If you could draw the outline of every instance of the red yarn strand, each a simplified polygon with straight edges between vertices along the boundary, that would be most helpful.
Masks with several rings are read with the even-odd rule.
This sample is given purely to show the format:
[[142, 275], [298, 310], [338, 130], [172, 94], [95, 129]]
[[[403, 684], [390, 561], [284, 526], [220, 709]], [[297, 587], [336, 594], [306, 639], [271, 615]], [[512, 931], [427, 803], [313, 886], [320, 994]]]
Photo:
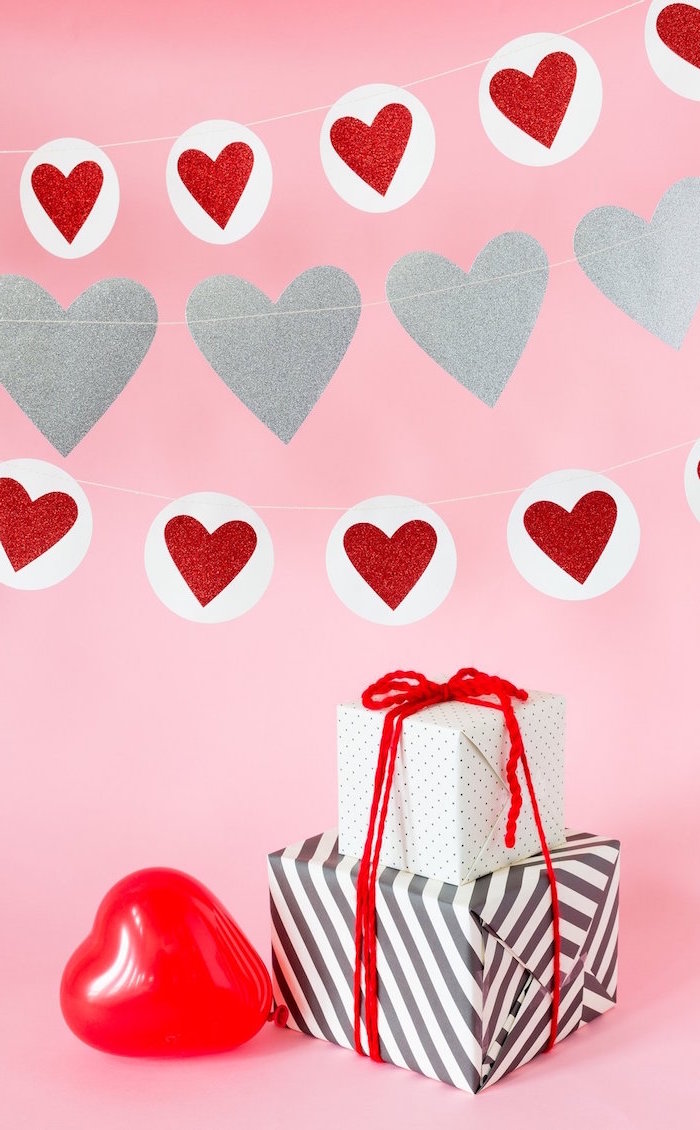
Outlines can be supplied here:
[[[381, 1062], [378, 1023], [378, 995], [376, 917], [376, 893], [380, 856], [397, 756], [404, 720], [431, 705], [452, 700], [502, 710], [510, 742], [510, 750], [505, 772], [511, 798], [504, 841], [509, 849], [515, 845], [517, 821], [522, 807], [522, 792], [517, 774], [518, 764], [522, 765], [551, 891], [553, 944], [553, 980], [550, 1036], [546, 1051], [550, 1050], [556, 1041], [560, 1000], [560, 973], [561, 943], [559, 905], [555, 873], [547, 844], [518, 722], [512, 700], [527, 700], [527, 692], [496, 676], [489, 676], [473, 668], [463, 668], [445, 684], [434, 683], [418, 672], [400, 671], [389, 673], [366, 689], [361, 701], [367, 709], [388, 709], [383, 724], [366, 839], [357, 877], [354, 988], [354, 1039], [356, 1052]], [[362, 971], [364, 970], [364, 1007], [368, 1053], [362, 1048]], [[497, 702], [487, 701], [490, 694]]]
[[545, 863], [551, 892], [553, 943], [553, 978], [550, 1035], [546, 1050], [550, 1051], [554, 1046], [557, 1036], [561, 986], [560, 981], [561, 943], [559, 904], [557, 884], [552, 860], [546, 840], [527, 759], [523, 750], [521, 761], [531, 802], [534, 817]]

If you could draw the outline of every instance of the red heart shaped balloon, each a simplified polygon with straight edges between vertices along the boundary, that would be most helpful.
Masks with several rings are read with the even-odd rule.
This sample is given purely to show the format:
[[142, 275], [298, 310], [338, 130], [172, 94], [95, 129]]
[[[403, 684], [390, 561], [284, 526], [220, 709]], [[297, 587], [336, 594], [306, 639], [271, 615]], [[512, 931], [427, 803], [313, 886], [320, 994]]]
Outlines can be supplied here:
[[264, 963], [221, 903], [200, 883], [183, 873], [167, 869], [148, 869], [131, 874], [112, 887], [99, 906], [92, 930], [67, 963], [61, 983], [61, 1006], [65, 1020], [78, 1037], [94, 1047], [117, 1054], [180, 1056], [223, 1051], [233, 1048], [255, 1035], [269, 1016], [272, 998], [271, 980]]

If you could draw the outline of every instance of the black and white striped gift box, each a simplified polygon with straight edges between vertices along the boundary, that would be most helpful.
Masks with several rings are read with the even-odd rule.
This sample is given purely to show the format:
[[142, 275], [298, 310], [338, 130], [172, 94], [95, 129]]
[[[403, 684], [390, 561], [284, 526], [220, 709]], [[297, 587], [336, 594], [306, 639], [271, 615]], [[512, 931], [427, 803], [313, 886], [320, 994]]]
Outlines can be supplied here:
[[[549, 1038], [553, 961], [551, 895], [543, 857], [539, 855], [459, 887], [386, 867], [379, 876], [377, 898], [379, 1031], [382, 1059], [476, 1093], [544, 1051]], [[353, 1049], [353, 990], [356, 858], [339, 855], [335, 830], [269, 855], [274, 998], [289, 1009], [289, 1027]], [[561, 945], [561, 997], [557, 1042], [612, 1007], [616, 1001], [619, 859], [619, 842], [569, 831], [565, 845], [552, 851], [560, 901]]]

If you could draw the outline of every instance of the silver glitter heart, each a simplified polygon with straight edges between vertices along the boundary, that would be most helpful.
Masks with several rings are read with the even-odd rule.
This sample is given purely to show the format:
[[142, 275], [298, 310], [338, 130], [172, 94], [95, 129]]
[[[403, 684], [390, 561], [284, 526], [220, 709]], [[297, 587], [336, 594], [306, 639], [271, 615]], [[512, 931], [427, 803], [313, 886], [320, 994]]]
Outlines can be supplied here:
[[620, 206], [604, 206], [593, 209], [580, 222], [574, 235], [574, 250], [582, 269], [600, 291], [637, 323], [677, 350], [682, 344], [700, 299], [700, 178], [688, 177], [672, 185], [661, 199], [650, 222]]
[[469, 272], [434, 252], [414, 252], [403, 257], [390, 269], [386, 283], [387, 297], [395, 315], [405, 330], [432, 359], [487, 405], [493, 408], [504, 389], [521, 355], [536, 321], [547, 285], [548, 265], [546, 254], [536, 239], [523, 232], [507, 232], [492, 239], [477, 256]]
[[20, 276], [0, 276], [0, 381], [18, 405], [60, 453], [66, 456], [106, 412], [140, 365], [154, 337], [158, 310], [151, 294], [141, 285], [129, 279], [106, 279], [88, 288], [66, 309], [34, 281]]
[[344, 356], [355, 331], [360, 312], [360, 294], [354, 281], [341, 269], [321, 265], [304, 272], [292, 281], [275, 304], [250, 282], [231, 275], [219, 275], [203, 280], [193, 291], [188, 302], [186, 316], [191, 335], [204, 356], [232, 392], [282, 441], [289, 442], [315, 405]]

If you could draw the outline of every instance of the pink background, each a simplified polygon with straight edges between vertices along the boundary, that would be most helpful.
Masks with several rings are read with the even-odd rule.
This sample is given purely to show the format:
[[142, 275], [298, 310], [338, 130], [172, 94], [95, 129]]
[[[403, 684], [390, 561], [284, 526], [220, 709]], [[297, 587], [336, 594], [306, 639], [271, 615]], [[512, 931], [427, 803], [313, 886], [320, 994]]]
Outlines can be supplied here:
[[[697, 722], [697, 570], [700, 530], [683, 497], [684, 450], [612, 472], [638, 508], [643, 537], [636, 565], [619, 587], [592, 602], [560, 603], [529, 588], [510, 563], [504, 534], [513, 494], [439, 508], [455, 538], [460, 562], [454, 589], [436, 614], [400, 630], [375, 626], [352, 615], [331, 592], [323, 559], [333, 513], [263, 510], [275, 545], [276, 569], [266, 597], [241, 620], [209, 627], [180, 620], [157, 601], [143, 571], [143, 542], [161, 500], [87, 486], [96, 528], [86, 560], [64, 584], [36, 593], [2, 589], [2, 931], [2, 1007], [7, 1125], [33, 1128], [271, 1127], [440, 1126], [634, 1127], [681, 1124], [700, 1096], [690, 1049], [697, 1039], [699, 885], [696, 868]], [[415, 665], [436, 677], [469, 663], [568, 696], [568, 823], [624, 840], [620, 1008], [478, 1099], [271, 1026], [236, 1054], [199, 1062], [142, 1062], [113, 1059], [81, 1046], [61, 1021], [57, 998], [61, 970], [108, 886], [132, 869], [159, 863], [188, 870], [216, 891], [267, 958], [269, 952], [265, 853], [333, 825], [335, 810], [334, 706], [388, 668]], [[622, 316], [573, 265], [555, 267], [530, 344], [495, 410], [484, 407], [418, 350], [385, 306], [365, 310], [346, 358], [309, 420], [286, 448], [238, 403], [201, 357], [184, 326], [164, 326], [123, 396], [70, 456], [63, 461], [3, 391], [0, 395], [1, 458], [47, 458], [77, 477], [172, 497], [200, 490], [226, 491], [251, 503], [350, 505], [373, 494], [398, 493], [425, 499], [517, 487], [564, 466], [602, 469], [700, 433], [700, 318], [677, 353]], [[274, 163], [273, 199], [260, 225], [239, 244], [219, 248], [195, 240], [173, 215], [164, 187], [169, 141], [111, 149], [123, 197], [114, 231], [98, 252], [74, 262], [55, 259], [36, 244], [23, 222], [17, 194], [23, 156], [0, 157], [1, 270], [28, 274], [67, 304], [86, 286], [108, 275], [133, 276], [153, 291], [163, 320], [181, 320], [189, 291], [206, 275], [230, 270], [276, 296], [303, 268], [331, 262], [351, 272], [366, 302], [381, 299], [386, 271], [400, 255], [422, 247], [443, 253], [467, 267], [488, 238], [515, 227], [536, 235], [552, 261], [570, 258], [576, 221], [598, 203], [621, 203], [647, 216], [673, 180], [700, 171], [697, 142], [699, 106], [668, 91], [651, 71], [643, 44], [645, 4], [573, 33], [601, 68], [605, 96], [599, 125], [584, 149], [561, 165], [537, 170], [512, 163], [489, 144], [476, 105], [480, 66], [415, 87], [437, 126], [435, 169], [417, 198], [395, 213], [373, 216], [354, 210], [333, 193], [317, 157], [322, 111], [257, 127]], [[536, 4], [403, 0], [402, 4], [254, 3], [43, 3], [4, 6], [1, 147], [28, 148], [71, 134], [99, 143], [177, 132], [213, 116], [248, 122], [324, 103], [365, 82], [403, 82], [489, 55], [516, 35], [567, 28], [606, 11], [605, 0], [537, 0]]]

